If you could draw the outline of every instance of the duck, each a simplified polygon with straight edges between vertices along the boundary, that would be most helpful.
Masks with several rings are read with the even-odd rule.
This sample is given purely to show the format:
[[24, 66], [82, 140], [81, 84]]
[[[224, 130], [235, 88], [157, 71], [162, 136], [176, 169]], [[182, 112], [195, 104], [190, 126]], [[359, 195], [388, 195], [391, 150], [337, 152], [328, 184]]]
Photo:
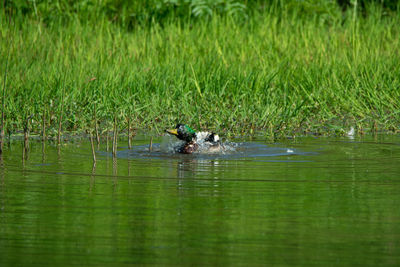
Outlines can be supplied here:
[[197, 132], [191, 128], [187, 124], [178, 123], [175, 128], [170, 130], [166, 130], [167, 133], [176, 136], [180, 140], [185, 141], [182, 145], [177, 148], [177, 153], [190, 154], [199, 150], [201, 144], [202, 152], [218, 152], [221, 148], [220, 140], [218, 135], [213, 132]]

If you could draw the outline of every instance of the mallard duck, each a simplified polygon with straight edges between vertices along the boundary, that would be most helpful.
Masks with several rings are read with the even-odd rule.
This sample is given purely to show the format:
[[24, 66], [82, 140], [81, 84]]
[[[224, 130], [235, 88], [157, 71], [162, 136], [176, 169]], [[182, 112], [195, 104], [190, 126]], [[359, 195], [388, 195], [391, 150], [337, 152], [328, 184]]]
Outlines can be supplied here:
[[177, 124], [175, 129], [166, 130], [167, 133], [174, 135], [179, 139], [186, 142], [176, 150], [180, 153], [190, 154], [198, 150], [201, 145], [203, 152], [216, 152], [220, 150], [220, 145], [219, 136], [212, 132], [198, 132], [196, 133], [193, 129], [188, 126], [184, 124]]

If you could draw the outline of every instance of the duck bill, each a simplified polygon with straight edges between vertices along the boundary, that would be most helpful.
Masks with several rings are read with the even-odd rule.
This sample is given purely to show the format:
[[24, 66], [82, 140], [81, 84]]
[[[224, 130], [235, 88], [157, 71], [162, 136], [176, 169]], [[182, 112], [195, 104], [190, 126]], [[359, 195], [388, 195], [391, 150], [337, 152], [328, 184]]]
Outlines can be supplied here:
[[177, 136], [178, 134], [177, 129], [174, 129], [170, 130], [166, 130], [166, 132], [172, 135], [173, 135]]

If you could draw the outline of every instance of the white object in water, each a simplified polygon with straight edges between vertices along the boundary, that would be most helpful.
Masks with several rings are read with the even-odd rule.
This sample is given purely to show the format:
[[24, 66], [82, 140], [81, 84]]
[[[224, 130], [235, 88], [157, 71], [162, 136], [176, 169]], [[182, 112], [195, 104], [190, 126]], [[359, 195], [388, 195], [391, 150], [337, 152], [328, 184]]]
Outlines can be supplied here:
[[292, 153], [295, 152], [291, 149], [287, 149], [287, 153]]
[[351, 137], [354, 136], [355, 132], [354, 127], [351, 127], [349, 131], [347, 132], [347, 136]]

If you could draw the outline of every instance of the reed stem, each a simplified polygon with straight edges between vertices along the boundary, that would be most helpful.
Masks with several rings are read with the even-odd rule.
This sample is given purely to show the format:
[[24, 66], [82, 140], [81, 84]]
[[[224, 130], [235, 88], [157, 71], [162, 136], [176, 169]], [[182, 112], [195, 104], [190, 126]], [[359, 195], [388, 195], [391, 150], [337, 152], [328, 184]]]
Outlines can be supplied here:
[[112, 154], [114, 158], [115, 155], [115, 117], [114, 120], [113, 129], [112, 144]]
[[94, 165], [96, 161], [95, 147], [94, 149], [94, 146], [93, 135], [91, 132], [90, 135], [89, 139], [90, 139], [92, 153], [93, 159]]
[[132, 148], [131, 143], [131, 125], [130, 116], [130, 112], [128, 115], [128, 149], [131, 149]]
[[62, 144], [61, 143], [61, 138], [62, 122], [63, 114], [64, 104], [64, 100], [65, 88], [63, 87], [61, 102], [61, 110], [59, 115], [59, 119], [58, 136], [58, 145]]
[[45, 142], [46, 138], [46, 106], [44, 106], [42, 117], [42, 141]]
[[97, 112], [96, 109], [97, 111], [96, 106], [96, 101], [94, 104], [94, 117], [95, 127], [96, 139], [98, 147], [100, 144], [100, 138], [98, 128], [97, 116], [96, 115]]
[[149, 151], [151, 152], [152, 151], [153, 137], [150, 138]]
[[112, 152], [114, 158], [116, 156], [117, 144], [117, 127], [116, 116], [114, 116], [114, 120], [113, 135], [113, 147]]
[[31, 118], [31, 116], [27, 118], [25, 123], [24, 132], [24, 145], [25, 155], [26, 157], [29, 151], [29, 122]]
[[115, 156], [117, 152], [118, 142], [118, 128], [116, 123], [115, 130]]

